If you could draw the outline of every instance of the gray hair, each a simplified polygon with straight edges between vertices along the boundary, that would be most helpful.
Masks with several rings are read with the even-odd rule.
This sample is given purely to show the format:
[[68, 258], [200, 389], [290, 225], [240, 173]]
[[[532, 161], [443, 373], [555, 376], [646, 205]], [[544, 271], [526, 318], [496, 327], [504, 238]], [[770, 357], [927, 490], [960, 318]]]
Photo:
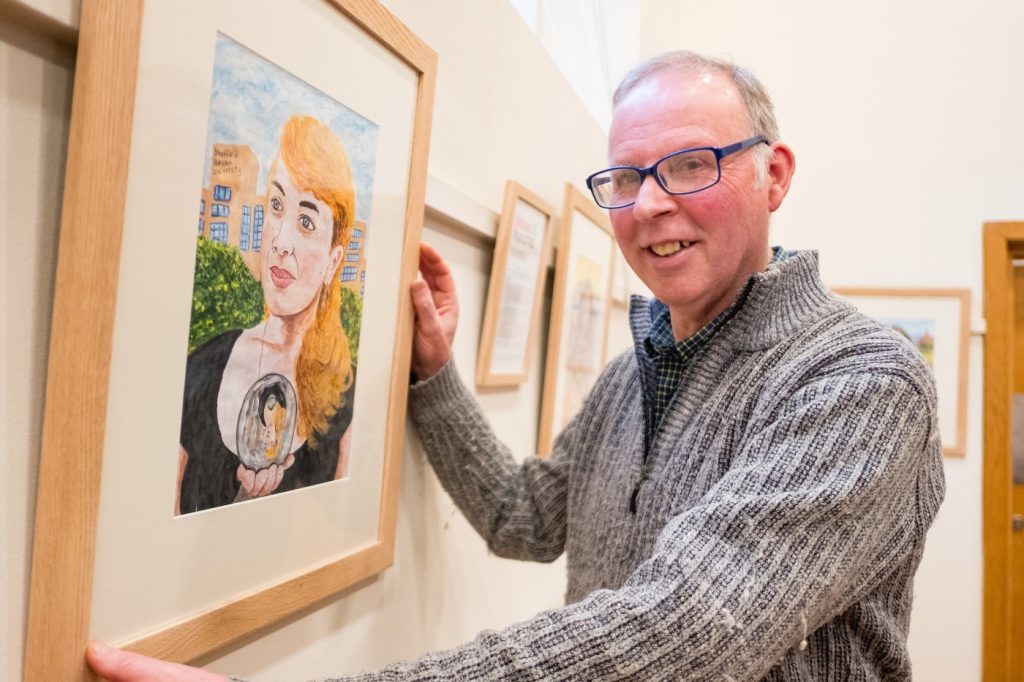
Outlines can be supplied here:
[[[778, 140], [779, 134], [772, 101], [765, 87], [751, 71], [728, 61], [709, 57], [690, 51], [681, 50], [664, 53], [651, 58], [634, 67], [622, 80], [613, 94], [613, 107], [617, 106], [640, 84], [662, 71], [690, 72], [713, 71], [728, 76], [736, 87], [744, 103], [752, 135], [763, 135], [770, 143]], [[774, 152], [768, 145], [758, 145], [751, 150], [759, 162], [757, 166], [758, 182], [763, 181]]]

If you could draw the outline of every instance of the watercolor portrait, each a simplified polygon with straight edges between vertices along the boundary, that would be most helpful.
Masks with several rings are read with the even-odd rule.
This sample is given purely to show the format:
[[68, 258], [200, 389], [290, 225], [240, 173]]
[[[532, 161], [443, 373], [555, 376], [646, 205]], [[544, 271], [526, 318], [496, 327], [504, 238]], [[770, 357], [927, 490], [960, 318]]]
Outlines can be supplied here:
[[348, 469], [364, 287], [367, 275], [367, 242], [378, 128], [372, 122], [224, 35], [217, 34], [204, 169], [196, 224], [182, 228], [196, 230], [197, 244], [179, 448], [175, 514], [185, 514], [345, 478]]

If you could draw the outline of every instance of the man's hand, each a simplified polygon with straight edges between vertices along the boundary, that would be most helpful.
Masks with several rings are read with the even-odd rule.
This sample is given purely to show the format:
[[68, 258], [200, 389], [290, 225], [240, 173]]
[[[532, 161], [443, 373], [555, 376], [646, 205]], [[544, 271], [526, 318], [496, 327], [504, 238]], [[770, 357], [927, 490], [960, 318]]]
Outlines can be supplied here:
[[419, 267], [421, 278], [411, 284], [411, 293], [415, 310], [415, 319], [412, 358], [412, 370], [418, 380], [422, 380], [434, 375], [448, 362], [452, 354], [452, 347], [458, 319], [458, 303], [451, 271], [438, 252], [428, 244], [421, 244]]
[[110, 647], [98, 641], [92, 641], [87, 648], [86, 658], [93, 670], [103, 678], [112, 682], [228, 682], [226, 677], [203, 670], [175, 663], [171, 663]]

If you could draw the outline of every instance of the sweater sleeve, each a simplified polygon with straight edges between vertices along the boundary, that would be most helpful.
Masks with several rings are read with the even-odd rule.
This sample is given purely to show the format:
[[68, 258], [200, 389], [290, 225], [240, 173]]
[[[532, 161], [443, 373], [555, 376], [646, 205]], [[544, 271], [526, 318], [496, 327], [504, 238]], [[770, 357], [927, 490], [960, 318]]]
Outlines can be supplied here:
[[[583, 600], [497, 631], [486, 631], [468, 644], [355, 678], [361, 680], [757, 680], [792, 647], [802, 648], [808, 635], [875, 589], [891, 570], [919, 549], [938, 499], [919, 505], [920, 497], [942, 498], [941, 457], [935, 422], [934, 390], [899, 375], [864, 372], [819, 378], [780, 400], [770, 419], [751, 427], [729, 470], [698, 504], [681, 511], [663, 528], [653, 553], [618, 590], [598, 590]], [[490, 470], [466, 474], [457, 487], [476, 488]], [[491, 526], [495, 516], [483, 515]]]
[[507, 447], [497, 439], [483, 413], [459, 377], [453, 362], [449, 362], [438, 374], [410, 388], [410, 412], [431, 464], [442, 484], [462, 512], [496, 555], [510, 558], [552, 562], [562, 553], [565, 539], [568, 459], [566, 446], [575, 430], [573, 423], [556, 440], [551, 457], [529, 457], [521, 464], [516, 463]]

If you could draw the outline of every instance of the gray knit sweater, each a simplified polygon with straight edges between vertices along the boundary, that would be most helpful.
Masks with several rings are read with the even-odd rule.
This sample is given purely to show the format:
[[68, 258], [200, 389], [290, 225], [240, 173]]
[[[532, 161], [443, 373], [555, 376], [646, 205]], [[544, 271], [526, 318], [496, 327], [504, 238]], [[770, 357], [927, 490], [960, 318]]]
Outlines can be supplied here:
[[[582, 409], [556, 441], [552, 456], [516, 465], [450, 364], [410, 390], [410, 409], [434, 469], [456, 503], [497, 555], [548, 562], [567, 552], [568, 605], [498, 631], [481, 633], [472, 643], [359, 678], [393, 680], [897, 680], [911, 677], [906, 643], [912, 598], [912, 578], [921, 558], [925, 536], [943, 497], [944, 483], [932, 377], [914, 347], [832, 295], [818, 278], [816, 253], [802, 251], [755, 276], [743, 307], [690, 365], [649, 447], [644, 443], [644, 392], [634, 351], [617, 356], [600, 377]], [[642, 340], [650, 323], [647, 301], [635, 299], [630, 313], [635, 337]]]

